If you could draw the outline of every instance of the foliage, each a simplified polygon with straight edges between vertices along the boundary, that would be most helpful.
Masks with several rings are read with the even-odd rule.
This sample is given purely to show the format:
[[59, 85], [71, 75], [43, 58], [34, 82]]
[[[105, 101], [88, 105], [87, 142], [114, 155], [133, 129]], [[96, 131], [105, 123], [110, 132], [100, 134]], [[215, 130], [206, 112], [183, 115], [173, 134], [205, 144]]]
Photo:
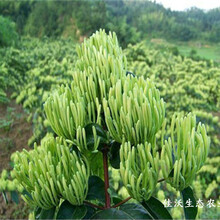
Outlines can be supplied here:
[[108, 30], [114, 31], [118, 34], [118, 38], [123, 47], [130, 43], [136, 43], [139, 39], [143, 39], [147, 37], [155, 38], [177, 39], [181, 41], [186, 41], [198, 39], [206, 40], [212, 42], [219, 42], [219, 25], [220, 23], [219, 8], [214, 9], [207, 12], [197, 8], [192, 8], [185, 11], [173, 11], [166, 9], [161, 5], [151, 1], [146, 0], [142, 1], [129, 1], [123, 0], [111, 1], [107, 0], [91, 1], [47, 1], [21, 1], [18, 0], [14, 1], [0, 1], [0, 14], [11, 18], [16, 24], [18, 32], [23, 34], [37, 37], [50, 36], [62, 36], [67, 35], [76, 38], [80, 35], [89, 36], [96, 30], [100, 28], [104, 28]]
[[11, 88], [13, 92], [11, 97], [16, 99], [17, 104], [21, 103], [25, 109], [29, 112], [29, 120], [33, 121], [34, 126], [33, 129], [33, 136], [29, 141], [29, 145], [32, 145], [34, 141], [37, 141], [45, 135], [48, 129], [48, 124], [45, 120], [43, 109], [43, 104], [47, 98], [50, 91], [54, 89], [56, 86], [67, 82], [71, 77], [75, 59], [75, 46], [72, 42], [72, 40], [58, 40], [51, 41], [46, 38], [44, 40], [40, 41], [36, 39], [32, 39], [24, 38], [19, 49], [9, 48], [4, 52], [4, 57], [2, 52], [2, 59], [0, 62], [0, 70], [3, 74], [3, 81], [5, 84], [5, 91]]
[[18, 34], [17, 36], [16, 30], [15, 23], [13, 22], [9, 19], [2, 16], [0, 16], [0, 27], [1, 25], [0, 34], [0, 47], [6, 46], [10, 46], [16, 43], [18, 39]]

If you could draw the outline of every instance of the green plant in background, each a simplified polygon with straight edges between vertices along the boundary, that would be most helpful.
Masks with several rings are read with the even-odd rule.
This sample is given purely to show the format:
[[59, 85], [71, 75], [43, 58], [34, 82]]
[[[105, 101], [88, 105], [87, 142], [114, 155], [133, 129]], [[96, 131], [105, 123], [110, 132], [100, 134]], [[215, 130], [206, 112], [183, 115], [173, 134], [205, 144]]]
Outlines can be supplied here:
[[1, 77], [4, 84], [3, 91], [13, 90], [11, 98], [16, 98], [16, 103], [22, 104], [24, 109], [29, 115], [28, 120], [33, 122], [33, 135], [29, 141], [29, 146], [33, 146], [33, 144], [36, 140], [39, 144], [41, 138], [49, 131], [51, 132], [45, 119], [43, 109], [43, 104], [46, 100], [52, 90], [62, 83], [67, 83], [71, 78], [72, 73], [75, 61], [75, 44], [73, 44], [72, 40], [56, 40], [52, 41], [46, 38], [40, 41], [39, 39], [31, 39], [25, 38], [21, 40], [20, 48], [9, 48], [0, 50], [0, 71], [2, 74], [0, 78], [0, 85], [1, 83]]
[[24, 188], [19, 184], [18, 180], [14, 179], [10, 179], [11, 174], [12, 176], [14, 175], [10, 173], [6, 170], [3, 170], [1, 174], [0, 181], [0, 192], [2, 193], [3, 197], [4, 198], [6, 203], [8, 202], [8, 197], [6, 193], [6, 192], [10, 192], [11, 198], [15, 203], [18, 203], [19, 201], [18, 192], [21, 193], [23, 192]]
[[[44, 105], [47, 118], [53, 130], [60, 137], [48, 137], [42, 141], [40, 146], [36, 146], [29, 152], [25, 150], [21, 153], [17, 152], [13, 158], [14, 168], [12, 174], [24, 189], [23, 199], [36, 209], [35, 218], [51, 218], [103, 219], [107, 218], [114, 219], [120, 218], [163, 219], [172, 219], [171, 215], [161, 202], [153, 196], [157, 182], [165, 181], [181, 191], [184, 201], [190, 198], [195, 206], [184, 210], [186, 219], [196, 219], [197, 210], [191, 186], [197, 172], [205, 161], [209, 150], [210, 140], [206, 133], [205, 127], [202, 123], [197, 124], [195, 116], [191, 113], [185, 117], [179, 116], [172, 121], [170, 138], [165, 140], [162, 132], [162, 153], [158, 145], [157, 136], [164, 122], [165, 116], [165, 105], [158, 90], [150, 79], [146, 80], [142, 77], [136, 77], [127, 72], [127, 60], [118, 44], [115, 33], [107, 35], [105, 31], [101, 30], [94, 34], [80, 46], [77, 48], [78, 58], [71, 85], [62, 86], [51, 94]], [[124, 200], [114, 197], [109, 187], [109, 162], [114, 167], [120, 170], [121, 179], [130, 196]], [[164, 180], [158, 180], [161, 167], [163, 172]], [[134, 199], [135, 203], [126, 203], [130, 198]], [[163, 169], [164, 164], [167, 169]]]
[[10, 46], [16, 43], [18, 39], [18, 35], [16, 31], [15, 24], [14, 22], [13, 22], [9, 19], [2, 16], [0, 16], [0, 27], [1, 25], [0, 34], [0, 47], [6, 46]]

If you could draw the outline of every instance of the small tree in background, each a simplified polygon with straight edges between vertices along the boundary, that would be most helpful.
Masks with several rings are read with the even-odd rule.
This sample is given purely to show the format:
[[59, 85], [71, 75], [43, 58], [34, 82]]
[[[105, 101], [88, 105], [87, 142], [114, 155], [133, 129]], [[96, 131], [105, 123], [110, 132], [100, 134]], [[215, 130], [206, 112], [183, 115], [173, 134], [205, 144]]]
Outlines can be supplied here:
[[0, 47], [6, 46], [10, 46], [16, 43], [18, 39], [18, 35], [16, 31], [15, 23], [10, 20], [10, 19], [0, 16]]
[[[177, 114], [173, 115], [169, 138], [164, 140], [163, 133], [165, 125], [162, 130], [162, 150], [157, 145], [156, 135], [164, 123], [165, 117], [165, 104], [154, 84], [150, 80], [135, 76], [127, 71], [127, 60], [118, 44], [116, 35], [101, 30], [94, 34], [80, 46], [77, 49], [78, 57], [72, 83], [66, 86], [62, 86], [52, 94], [45, 104], [45, 110], [47, 118], [52, 128], [58, 136], [56, 139], [51, 137], [42, 140], [41, 146], [37, 146], [29, 152], [25, 150], [13, 156], [14, 164], [13, 175], [24, 188], [22, 197], [30, 205], [36, 208], [35, 218], [80, 219], [172, 219], [168, 211], [158, 199], [152, 197], [158, 182], [165, 181], [181, 192], [185, 203], [190, 198], [194, 207], [184, 209], [186, 219], [195, 219], [197, 212], [194, 195], [190, 186], [198, 171], [204, 163], [207, 157], [210, 141], [203, 124], [196, 124], [196, 117], [190, 113], [184, 117]], [[130, 196], [123, 201], [109, 191], [109, 176], [108, 172], [109, 162], [112, 167], [120, 170], [121, 179]], [[135, 199], [136, 203], [125, 203], [132, 198]], [[159, 179], [161, 169], [164, 179]]]

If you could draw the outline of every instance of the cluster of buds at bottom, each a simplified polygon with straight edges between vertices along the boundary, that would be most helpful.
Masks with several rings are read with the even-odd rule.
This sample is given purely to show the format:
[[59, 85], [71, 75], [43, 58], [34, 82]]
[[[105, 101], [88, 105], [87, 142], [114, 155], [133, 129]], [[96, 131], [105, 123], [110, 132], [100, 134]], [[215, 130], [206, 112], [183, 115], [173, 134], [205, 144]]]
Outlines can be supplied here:
[[136, 146], [132, 146], [130, 142], [126, 142], [122, 143], [120, 151], [120, 171], [123, 183], [131, 197], [139, 201], [139, 202], [146, 201], [150, 198], [154, 191], [157, 183], [159, 170], [159, 156], [158, 152], [154, 157], [152, 151], [151, 144], [146, 142], [145, 144], [139, 144]]
[[162, 148], [161, 157], [161, 164], [163, 175], [167, 182], [172, 186], [178, 190], [182, 190], [190, 185], [195, 177], [196, 174], [204, 163], [207, 157], [210, 145], [210, 139], [206, 133], [205, 125], [200, 123], [196, 126], [196, 116], [190, 113], [184, 117], [174, 115], [172, 119], [171, 126], [171, 137], [167, 140]]
[[159, 92], [154, 85], [149, 79], [145, 80], [145, 79], [141, 77], [139, 78], [128, 75], [127, 77], [119, 81], [111, 88], [109, 92], [109, 96], [108, 100], [104, 99], [103, 105], [105, 116], [106, 123], [109, 131], [111, 135], [117, 142], [122, 143], [122, 140], [128, 141], [135, 145], [142, 143], [148, 142], [154, 144], [155, 140], [155, 135], [159, 130], [164, 120], [165, 114], [165, 107], [163, 99], [160, 98]]
[[29, 204], [33, 206], [38, 206], [44, 209], [48, 209], [59, 204], [61, 198], [67, 200], [74, 205], [81, 205], [86, 197], [88, 189], [89, 167], [85, 159], [83, 160], [77, 156], [75, 152], [71, 152], [65, 141], [60, 138], [55, 139], [53, 138], [49, 138], [46, 140], [42, 141], [41, 146], [38, 147], [35, 145], [34, 149], [30, 151], [23, 150], [20, 154], [18, 151], [14, 157], [14, 166], [13, 175], [24, 188], [26, 192], [22, 197]]

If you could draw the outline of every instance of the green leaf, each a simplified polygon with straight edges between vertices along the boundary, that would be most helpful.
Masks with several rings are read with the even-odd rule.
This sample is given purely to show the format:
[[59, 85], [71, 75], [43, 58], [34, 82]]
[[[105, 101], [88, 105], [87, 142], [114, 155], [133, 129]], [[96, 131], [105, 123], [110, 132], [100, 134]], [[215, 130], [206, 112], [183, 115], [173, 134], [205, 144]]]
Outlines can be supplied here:
[[16, 203], [17, 205], [19, 202], [19, 197], [17, 192], [16, 191], [12, 191], [11, 194], [12, 201]]
[[100, 177], [104, 176], [103, 161], [103, 157], [102, 153], [98, 151], [97, 153], [87, 152], [86, 151], [85, 155], [90, 165], [91, 164], [92, 164], [91, 169], [91, 173], [94, 175], [96, 175]]
[[93, 216], [95, 213], [96, 209], [88, 205], [89, 206], [86, 205], [87, 210], [86, 215], [82, 218], [85, 219], [90, 219], [92, 215]]
[[113, 168], [118, 169], [120, 168], [120, 155], [119, 153], [121, 144], [117, 142], [113, 142], [110, 146], [110, 163]]
[[42, 209], [41, 210], [39, 215], [39, 219], [53, 219], [55, 214], [56, 207], [52, 207], [52, 208], [48, 210]]
[[113, 204], [115, 205], [122, 201], [122, 199], [121, 198], [117, 196], [113, 196], [112, 198], [111, 196]]
[[96, 200], [96, 199], [102, 202], [106, 201], [105, 200], [105, 192], [104, 181], [100, 178], [97, 176], [90, 176], [89, 178], [88, 189], [88, 193], [86, 199], [87, 200]]
[[153, 197], [152, 196], [149, 200], [141, 203], [144, 207], [151, 215], [154, 219], [172, 219], [172, 218], [169, 212], [168, 211], [161, 202], [157, 199]]
[[66, 200], [61, 204], [61, 205], [57, 214], [57, 219], [81, 219], [86, 215], [87, 211], [87, 207], [84, 205], [79, 206], [75, 206], [70, 203]]
[[129, 203], [125, 204], [124, 203], [121, 207], [120, 205], [120, 210], [124, 211], [127, 214], [132, 218], [135, 219], [153, 219], [152, 217], [147, 211], [144, 207], [139, 204]]
[[34, 211], [35, 219], [39, 219], [40, 218], [40, 214], [42, 209], [40, 207], [36, 207]]
[[94, 215], [93, 215], [91, 219], [133, 219], [123, 211], [113, 208], [109, 209], [108, 209], [98, 212]]
[[87, 144], [88, 149], [93, 149], [94, 144], [93, 127], [95, 127], [97, 136], [100, 138], [100, 144], [107, 143], [107, 137], [106, 133], [102, 127], [98, 124], [94, 123], [89, 123], [91, 124], [86, 125], [85, 130], [86, 134], [86, 138]]
[[[184, 206], [184, 210], [185, 218], [188, 219], [195, 219], [197, 215], [198, 209], [198, 207], [196, 207], [196, 201], [194, 196], [193, 191], [191, 187], [188, 187], [184, 189], [181, 193], [183, 198]], [[194, 207], [186, 207], [187, 201], [189, 201], [190, 199], [191, 205], [192, 206]], [[188, 206], [190, 206], [189, 203]]]

